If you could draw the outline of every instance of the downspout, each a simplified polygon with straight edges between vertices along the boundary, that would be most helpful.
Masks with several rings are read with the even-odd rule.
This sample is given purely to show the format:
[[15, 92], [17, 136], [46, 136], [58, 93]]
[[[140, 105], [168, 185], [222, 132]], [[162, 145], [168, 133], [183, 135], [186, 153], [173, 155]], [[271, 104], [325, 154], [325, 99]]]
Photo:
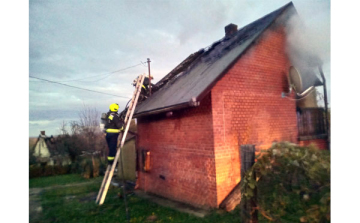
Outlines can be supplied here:
[[319, 66], [319, 71], [322, 78], [323, 86], [324, 98], [325, 116], [325, 122], [326, 130], [327, 138], [326, 136], [327, 142], [327, 147], [329, 151], [330, 149], [330, 140], [329, 142], [330, 135], [328, 119], [328, 104], [327, 95], [326, 82], [325, 77], [323, 73], [322, 68], [323, 67]]

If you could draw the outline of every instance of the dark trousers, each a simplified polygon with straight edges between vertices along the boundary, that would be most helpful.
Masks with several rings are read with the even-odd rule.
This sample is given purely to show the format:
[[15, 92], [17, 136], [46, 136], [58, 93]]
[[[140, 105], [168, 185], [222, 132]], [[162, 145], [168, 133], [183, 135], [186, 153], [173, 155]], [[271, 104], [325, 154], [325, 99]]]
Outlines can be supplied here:
[[107, 133], [106, 135], [106, 139], [108, 146], [109, 150], [108, 159], [108, 164], [110, 164], [110, 166], [113, 162], [116, 154], [117, 148], [117, 141], [119, 134], [120, 133]]

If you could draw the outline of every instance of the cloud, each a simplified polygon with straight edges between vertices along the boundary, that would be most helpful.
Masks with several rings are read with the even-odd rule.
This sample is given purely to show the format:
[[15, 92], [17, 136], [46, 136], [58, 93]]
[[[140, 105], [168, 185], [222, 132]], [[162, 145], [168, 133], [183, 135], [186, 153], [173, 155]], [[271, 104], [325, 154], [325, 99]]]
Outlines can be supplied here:
[[[107, 1], [103, 2], [93, 1], [51, 1], [31, 0], [29, 4], [29, 75], [55, 81], [67, 81], [62, 83], [74, 86], [131, 98], [134, 88], [131, 83], [139, 74], [148, 73], [147, 66], [140, 65], [120, 72], [105, 75], [117, 70], [145, 62], [147, 58], [151, 58], [151, 72], [157, 82], [188, 56], [200, 49], [208, 46], [224, 36], [224, 27], [230, 23], [235, 23], [240, 28], [274, 10], [288, 3], [288, 0], [266, 1], [245, 1], [231, 0], [217, 1], [213, 0], [181, 1]], [[63, 119], [70, 120], [77, 120], [76, 113], [85, 105], [95, 108], [102, 112], [107, 112], [109, 104], [116, 102], [123, 108], [129, 100], [127, 99], [104, 95], [47, 82], [30, 79], [29, 86], [29, 107], [31, 126], [30, 133], [37, 135], [40, 130], [32, 127], [36, 124], [45, 130], [57, 129]], [[295, 7], [306, 24], [310, 23], [309, 29], [318, 37], [323, 36], [324, 41], [317, 41], [313, 48], [325, 54], [328, 52], [322, 46], [329, 43], [329, 35], [328, 30], [324, 30], [330, 22], [329, 1], [304, 1], [294, 0]], [[81, 78], [87, 78], [96, 75], [104, 75], [80, 81], [68, 81]], [[329, 63], [325, 63], [324, 72], [330, 71]]]

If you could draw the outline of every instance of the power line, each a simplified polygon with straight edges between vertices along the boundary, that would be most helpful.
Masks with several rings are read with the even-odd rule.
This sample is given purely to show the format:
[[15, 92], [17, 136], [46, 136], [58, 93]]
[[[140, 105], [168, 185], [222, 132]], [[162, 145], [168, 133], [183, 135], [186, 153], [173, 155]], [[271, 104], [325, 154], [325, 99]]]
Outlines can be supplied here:
[[32, 76], [29, 76], [29, 77], [37, 79], [44, 81], [50, 82], [51, 83], [55, 83], [61, 85], [63, 85], [69, 87], [76, 88], [82, 90], [98, 93], [112, 96], [123, 98], [129, 99], [129, 97], [120, 96], [106, 93], [92, 90], [78, 87], [65, 84], [54, 81], [52, 81], [36, 77]]
[[[141, 61], [140, 63], [135, 65], [124, 68], [114, 71], [104, 74], [96, 75], [88, 77], [81, 78], [77, 79], [61, 81], [57, 81], [62, 83], [65, 82], [79, 81], [82, 82], [94, 82], [105, 79], [106, 78], [110, 76], [111, 74], [126, 70], [137, 66], [144, 65], [143, 61], [142, 63]], [[96, 77], [103, 76], [105, 75], [109, 75], [104, 77], [103, 77], [99, 79], [90, 81], [82, 81], [82, 80]]]
[[138, 64], [131, 66], [121, 69], [114, 71], [104, 74], [97, 75], [89, 77], [82, 78], [78, 79], [63, 81], [59, 81], [61, 82], [65, 82], [78, 81], [90, 78], [97, 77], [107, 75], [109, 75], [105, 77], [100, 79], [91, 81], [86, 81], [89, 82], [93, 82], [101, 80], [106, 78], [110, 76], [111, 74], [126, 70], [134, 67], [142, 65], [142, 63], [141, 63], [139, 64]]

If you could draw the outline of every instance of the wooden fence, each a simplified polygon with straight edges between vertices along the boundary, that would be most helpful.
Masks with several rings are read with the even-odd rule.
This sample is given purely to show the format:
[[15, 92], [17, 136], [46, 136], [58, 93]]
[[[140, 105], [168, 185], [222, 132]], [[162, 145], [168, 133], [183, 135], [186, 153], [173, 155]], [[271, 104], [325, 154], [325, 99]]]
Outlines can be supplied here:
[[[247, 223], [258, 223], [257, 199], [257, 190], [255, 187], [254, 192], [254, 197], [240, 201], [242, 202], [241, 209], [241, 218], [242, 222]], [[241, 179], [245, 178], [244, 177], [245, 172], [247, 171], [254, 165], [255, 161], [255, 145], [251, 145], [247, 144], [249, 145], [241, 145], [239, 149], [240, 149], [239, 154], [240, 154], [241, 164]], [[256, 176], [254, 172], [252, 176], [253, 176], [254, 180], [256, 179]], [[241, 191], [245, 193], [247, 192], [245, 191]]]

